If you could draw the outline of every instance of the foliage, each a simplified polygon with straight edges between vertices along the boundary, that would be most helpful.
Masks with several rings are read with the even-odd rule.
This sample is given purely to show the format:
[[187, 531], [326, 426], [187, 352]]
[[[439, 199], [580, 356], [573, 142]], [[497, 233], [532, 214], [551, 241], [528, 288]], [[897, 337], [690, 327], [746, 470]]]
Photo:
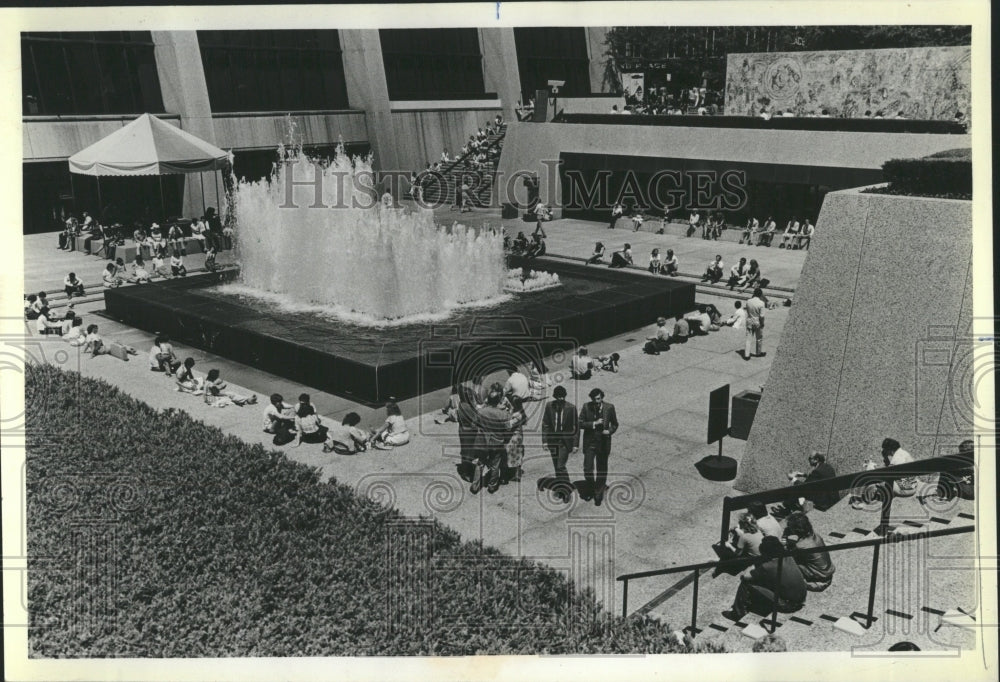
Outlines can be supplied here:
[[679, 87], [700, 86], [705, 79], [709, 88], [720, 89], [724, 86], [727, 54], [734, 53], [869, 49], [965, 45], [971, 45], [971, 26], [915, 26], [879, 25], [870, 26], [663, 27], [615, 27], [608, 33], [606, 41], [608, 64], [613, 64], [615, 60], [634, 58], [653, 60], [669, 60], [673, 82]]
[[870, 190], [874, 193], [881, 193], [920, 196], [931, 196], [941, 198], [972, 199], [972, 173], [971, 150], [956, 149], [943, 152], [920, 159], [892, 159], [883, 164], [884, 177], [889, 182], [888, 187]]
[[[577, 591], [560, 572], [461, 539], [456, 533], [427, 518], [414, 522], [336, 482], [321, 484], [317, 470], [287, 460], [281, 453], [246, 444], [177, 410], [158, 411], [101, 382], [43, 365], [26, 367], [26, 403], [28, 411], [27, 490], [29, 641], [30, 655], [43, 657], [116, 656], [142, 657], [652, 653], [693, 651], [671, 639], [669, 627], [648, 618], [621, 619], [604, 612], [589, 593]], [[710, 642], [695, 650], [720, 650]]]

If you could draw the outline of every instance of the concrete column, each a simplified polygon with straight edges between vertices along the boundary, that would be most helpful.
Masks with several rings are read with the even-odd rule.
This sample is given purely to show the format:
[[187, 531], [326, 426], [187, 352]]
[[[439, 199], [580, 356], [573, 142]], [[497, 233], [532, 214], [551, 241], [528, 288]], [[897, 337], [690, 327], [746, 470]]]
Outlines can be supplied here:
[[389, 170], [401, 168], [395, 132], [392, 121], [384, 64], [378, 31], [371, 29], [358, 30], [340, 30], [345, 76], [350, 107], [365, 110], [367, 131], [373, 154], [376, 169]]
[[[180, 115], [182, 129], [215, 145], [216, 138], [206, 80], [196, 31], [153, 31], [154, 52], [163, 101], [166, 112]], [[202, 214], [204, 206], [215, 205], [215, 189], [216, 173], [186, 175], [182, 214], [187, 217]], [[205, 198], [201, 195], [202, 179], [205, 187]]]
[[504, 119], [508, 121], [516, 120], [514, 110], [521, 91], [514, 30], [509, 27], [479, 29], [482, 48], [485, 89], [489, 92], [496, 92], [502, 103]]
[[608, 27], [587, 27], [586, 29], [588, 47], [591, 89], [592, 93], [604, 93], [612, 91], [604, 82], [606, 54], [606, 47], [604, 41], [609, 29]]

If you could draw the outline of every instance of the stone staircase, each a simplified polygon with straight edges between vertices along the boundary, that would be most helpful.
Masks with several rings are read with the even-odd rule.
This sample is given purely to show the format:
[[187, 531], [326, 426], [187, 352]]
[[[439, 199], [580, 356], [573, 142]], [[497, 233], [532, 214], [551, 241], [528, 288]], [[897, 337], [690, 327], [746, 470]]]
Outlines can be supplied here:
[[444, 177], [444, 184], [432, 181], [424, 186], [423, 194], [424, 202], [430, 204], [454, 205], [456, 196], [456, 188], [460, 188], [464, 180], [470, 187], [468, 195], [471, 206], [480, 208], [491, 206], [493, 185], [503, 141], [507, 128], [506, 122], [500, 126], [499, 131], [487, 137], [483, 149], [496, 150], [496, 154], [482, 166], [476, 169], [471, 168], [469, 164], [473, 156], [471, 151], [446, 165], [440, 172]]
[[[832, 585], [823, 592], [809, 592], [804, 608], [793, 614], [779, 613], [776, 634], [786, 641], [789, 650], [834, 651], [883, 651], [900, 640], [912, 641], [923, 650], [940, 650], [952, 647], [971, 648], [975, 640], [971, 629], [945, 623], [950, 620], [970, 620], [962, 613], [976, 617], [976, 533], [970, 533], [883, 545], [880, 549], [873, 613], [876, 619], [869, 630], [857, 626], [867, 622], [869, 587], [872, 576], [873, 548], [865, 547], [830, 553], [836, 569]], [[770, 618], [751, 613], [735, 623], [722, 615], [731, 605], [739, 585], [739, 577], [704, 568], [699, 576], [698, 611], [695, 638], [721, 638], [730, 651], [749, 651], [756, 640], [770, 630]], [[975, 502], [966, 500], [937, 501], [916, 497], [894, 499], [889, 529], [894, 533], [919, 537], [921, 532], [975, 526]], [[811, 523], [828, 546], [875, 538], [880, 521], [880, 510], [854, 510], [845, 498], [827, 512], [809, 511]], [[663, 591], [645, 604], [630, 605], [630, 613], [654, 616], [679, 627], [691, 625], [692, 575], [683, 572], [651, 579], [663, 581]], [[707, 545], [718, 538], [706, 538]]]

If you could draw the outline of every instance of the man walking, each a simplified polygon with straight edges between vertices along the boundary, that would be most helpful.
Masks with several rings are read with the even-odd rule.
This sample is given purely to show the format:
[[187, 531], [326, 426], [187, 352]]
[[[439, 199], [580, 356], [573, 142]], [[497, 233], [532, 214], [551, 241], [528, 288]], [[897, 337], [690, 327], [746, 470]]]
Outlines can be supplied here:
[[569, 455], [576, 450], [579, 437], [577, 414], [575, 406], [566, 401], [567, 391], [561, 384], [553, 389], [552, 400], [545, 405], [542, 424], [542, 436], [543, 442], [550, 452], [553, 462], [556, 481], [554, 488], [557, 499], [564, 503], [569, 503], [573, 487], [567, 472], [567, 463]]
[[767, 354], [762, 351], [765, 304], [763, 300], [762, 288], [758, 287], [753, 290], [753, 296], [746, 302], [746, 342], [744, 352], [744, 359], [748, 360], [752, 357], [763, 357]]
[[605, 492], [607, 475], [607, 466], [611, 448], [611, 437], [619, 427], [614, 404], [604, 402], [604, 392], [596, 387], [589, 394], [591, 402], [585, 404], [580, 410], [579, 423], [583, 431], [584, 470], [586, 481], [593, 491], [595, 504], [600, 507]]

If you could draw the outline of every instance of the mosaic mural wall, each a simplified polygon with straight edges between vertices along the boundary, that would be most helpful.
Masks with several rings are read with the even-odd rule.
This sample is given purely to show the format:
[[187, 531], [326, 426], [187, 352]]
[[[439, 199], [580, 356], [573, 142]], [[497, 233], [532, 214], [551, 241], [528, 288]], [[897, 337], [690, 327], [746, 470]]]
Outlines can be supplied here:
[[862, 117], [867, 109], [872, 112], [883, 111], [887, 119], [902, 111], [907, 118], [951, 120], [958, 111], [970, 119], [971, 85], [970, 46], [895, 49], [737, 54], [728, 55], [725, 111], [727, 115], [758, 115], [763, 105], [769, 103], [773, 112], [790, 110], [801, 116], [827, 108], [832, 117]]

